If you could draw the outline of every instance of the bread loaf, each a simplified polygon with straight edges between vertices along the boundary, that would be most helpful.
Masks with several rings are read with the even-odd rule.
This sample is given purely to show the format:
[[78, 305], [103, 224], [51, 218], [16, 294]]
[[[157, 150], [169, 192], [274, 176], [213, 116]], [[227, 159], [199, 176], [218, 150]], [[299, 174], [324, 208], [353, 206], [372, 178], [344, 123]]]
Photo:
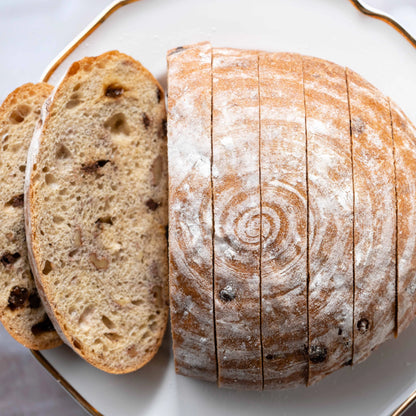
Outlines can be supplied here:
[[257, 53], [228, 49], [213, 49], [212, 74], [213, 79], [212, 138], [213, 153], [212, 169], [214, 229], [214, 289], [218, 369], [218, 383], [220, 387], [262, 389], [262, 363], [260, 313], [260, 195], [259, 172], [259, 128], [258, 63]]
[[68, 344], [92, 365], [110, 373], [126, 373], [140, 368], [154, 356], [161, 342], [168, 316], [166, 226], [167, 222], [166, 127], [164, 94], [156, 80], [137, 62], [125, 55], [113, 50], [98, 57], [86, 58], [72, 64], [50, 102], [44, 108], [43, 124], [33, 138], [29, 154], [26, 181], [26, 230], [32, 269], [54, 324]]
[[306, 118], [307, 160], [309, 223], [308, 253], [309, 265], [309, 368], [308, 385], [312, 384], [344, 365], [351, 365], [352, 361], [353, 289], [353, 195], [351, 146], [348, 101], [345, 71], [343, 67], [317, 58], [303, 57], [303, 66]]
[[357, 363], [367, 358], [373, 349], [394, 335], [396, 306], [396, 209], [395, 178], [391, 122], [388, 101], [377, 89], [348, 68], [347, 73], [352, 139], [352, 148], [354, 176], [354, 223], [355, 283], [354, 306], [354, 343], [353, 362]]
[[212, 212], [211, 167], [211, 47], [208, 42], [188, 47], [174, 49], [168, 53], [168, 100], [169, 112], [168, 116], [169, 152], [169, 245], [170, 305], [172, 331], [176, 370], [178, 374], [193, 376], [213, 382], [217, 381], [217, 372], [213, 307]]
[[264, 389], [291, 388], [307, 384], [308, 362], [305, 352], [308, 344], [307, 299], [307, 216], [305, 115], [303, 86], [302, 59], [300, 55], [283, 53], [271, 54], [264, 53], [259, 56], [260, 134], [262, 244], [261, 261], [261, 284], [262, 290], [261, 311], [264, 377]]
[[1, 214], [0, 235], [1, 248], [0, 257], [0, 319], [7, 331], [18, 341], [26, 347], [36, 350], [50, 348], [60, 345], [62, 341], [54, 330], [52, 325], [39, 298], [28, 262], [24, 227], [23, 196], [24, 176], [27, 152], [35, 125], [40, 118], [40, 109], [45, 100], [52, 91], [52, 86], [44, 83], [39, 84], [26, 84], [18, 88], [9, 95], [0, 108], [0, 129], [1, 145], [0, 168], [2, 182], [2, 191], [0, 197]]
[[[414, 267], [416, 263], [415, 207], [416, 130], [400, 109], [373, 86], [349, 69], [320, 59], [293, 54], [213, 49], [212, 73], [212, 202], [209, 198], [208, 180], [198, 188], [201, 204], [213, 204], [213, 256], [215, 334], [219, 386], [246, 389], [292, 388], [304, 384], [310, 385], [343, 366], [360, 363], [382, 342], [406, 328], [416, 314]], [[200, 121], [202, 102], [208, 108], [209, 93], [193, 89], [202, 87], [188, 75], [189, 61], [177, 55], [175, 70], [183, 74], [181, 100], [189, 105], [174, 126], [173, 146], [171, 164], [178, 163], [179, 135], [192, 126], [204, 125], [204, 145], [208, 139], [205, 111]], [[176, 229], [187, 230], [187, 215], [179, 212], [183, 195], [172, 194], [170, 215]], [[188, 231], [190, 236], [209, 235], [209, 215], [194, 202], [191, 212], [199, 212], [199, 224]], [[178, 283], [171, 288], [171, 298], [175, 298], [182, 287], [202, 287], [207, 294], [206, 274], [200, 272], [192, 275], [195, 281]], [[185, 242], [182, 270], [192, 269], [198, 247], [188, 237]], [[207, 317], [198, 317], [199, 322], [210, 322], [211, 312], [196, 294], [191, 294], [185, 308], [195, 311], [209, 310]], [[172, 320], [173, 339], [187, 336], [188, 327]], [[195, 356], [196, 343], [180, 343], [180, 356]], [[194, 168], [185, 180], [191, 183], [200, 173]], [[200, 157], [187, 147], [187, 160]], [[199, 359], [197, 363], [213, 363], [208, 355]], [[196, 340], [194, 326], [189, 326], [190, 339]], [[209, 70], [208, 62], [204, 60], [204, 78]], [[203, 52], [198, 59], [202, 59], [209, 50], [206, 44]], [[193, 375], [205, 373], [199, 365]], [[176, 111], [175, 104], [170, 105], [169, 111]], [[204, 155], [208, 158], [209, 150], [206, 146]], [[212, 374], [212, 365], [206, 372]]]

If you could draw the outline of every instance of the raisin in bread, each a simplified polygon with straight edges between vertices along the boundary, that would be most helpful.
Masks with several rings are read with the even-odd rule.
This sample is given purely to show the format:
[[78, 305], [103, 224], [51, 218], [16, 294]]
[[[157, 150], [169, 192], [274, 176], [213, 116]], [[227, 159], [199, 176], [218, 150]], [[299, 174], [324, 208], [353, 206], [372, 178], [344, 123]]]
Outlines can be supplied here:
[[28, 348], [35, 349], [45, 349], [57, 346], [62, 342], [52, 326], [38, 295], [28, 262], [24, 227], [23, 196], [24, 176], [27, 152], [35, 125], [40, 117], [40, 109], [45, 100], [52, 91], [52, 87], [46, 83], [34, 84], [29, 83], [18, 88], [9, 95], [0, 108], [0, 131], [1, 143], [0, 170], [3, 181], [0, 201], [2, 220], [0, 226], [0, 242], [1, 246], [0, 257], [0, 319], [6, 329], [15, 339]]
[[85, 58], [72, 64], [50, 101], [45, 104], [42, 125], [34, 136], [29, 153], [26, 180], [26, 228], [32, 269], [55, 326], [69, 345], [92, 365], [111, 373], [126, 373], [140, 368], [154, 356], [161, 342], [168, 318], [167, 244], [166, 237], [167, 215], [166, 118], [163, 90], [151, 74], [131, 57], [113, 50], [98, 57]]

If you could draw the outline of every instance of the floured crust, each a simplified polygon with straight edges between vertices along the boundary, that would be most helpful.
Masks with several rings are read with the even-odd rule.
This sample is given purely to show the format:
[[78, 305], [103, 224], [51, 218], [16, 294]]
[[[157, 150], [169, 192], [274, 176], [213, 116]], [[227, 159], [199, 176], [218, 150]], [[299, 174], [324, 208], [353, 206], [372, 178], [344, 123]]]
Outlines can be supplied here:
[[214, 382], [217, 381], [213, 307], [212, 227], [211, 151], [211, 44], [203, 43], [173, 50], [168, 52], [168, 98], [169, 210], [170, 310], [176, 373]]
[[220, 387], [243, 389], [262, 389], [262, 369], [259, 290], [260, 286], [259, 264], [260, 248], [260, 198], [259, 175], [259, 108], [258, 85], [258, 57], [256, 52], [227, 49], [213, 49], [213, 110], [212, 125], [213, 155], [212, 178], [213, 185], [215, 238], [214, 247], [215, 312], [218, 366], [218, 383]]
[[416, 218], [416, 179], [415, 175], [416, 169], [416, 129], [408, 118], [396, 104], [390, 100], [390, 105], [395, 156], [397, 200], [397, 256], [398, 260], [397, 269], [397, 291], [398, 297], [397, 314], [397, 333], [400, 334], [410, 323], [416, 315]]
[[260, 152], [263, 235], [262, 240], [261, 269], [262, 303], [262, 331], [264, 382], [264, 389], [275, 389], [292, 388], [306, 384], [308, 369], [307, 350], [308, 340], [307, 315], [307, 222], [305, 114], [302, 75], [302, 59], [300, 55], [284, 53], [262, 53], [259, 57], [259, 80], [261, 125], [260, 140]]
[[396, 266], [396, 223], [395, 180], [391, 123], [388, 101], [377, 89], [351, 70], [347, 68], [347, 76], [350, 107], [354, 173], [355, 219], [355, 261], [354, 342], [353, 365], [363, 360], [380, 344], [394, 335], [395, 326]]
[[38, 84], [26, 84], [18, 88], [7, 97], [0, 109], [0, 133], [2, 144], [2, 177], [4, 181], [0, 198], [0, 204], [3, 210], [0, 231], [0, 239], [2, 248], [0, 270], [1, 289], [0, 294], [0, 318], [4, 326], [13, 337], [27, 348], [36, 349], [48, 349], [60, 345], [62, 341], [53, 329], [38, 295], [28, 261], [24, 227], [23, 194], [24, 173], [26, 164], [26, 155], [35, 126], [39, 119], [41, 106], [52, 90], [52, 86], [44, 83]]
[[353, 289], [353, 192], [350, 130], [347, 88], [344, 68], [333, 63], [315, 58], [303, 57], [303, 65], [306, 117], [307, 147], [307, 164], [309, 211], [309, 368], [308, 386], [343, 366], [352, 364]]
[[[163, 92], [159, 84], [142, 66], [127, 55], [112, 51], [97, 57], [84, 59], [73, 64], [55, 92], [53, 100], [44, 107], [45, 114], [42, 126], [32, 142], [29, 156], [31, 169], [26, 176], [26, 232], [31, 251], [31, 261], [40, 291], [45, 300], [54, 323], [68, 344], [91, 364], [105, 371], [120, 374], [133, 371], [143, 366], [154, 356], [162, 340], [168, 316], [166, 227], [167, 221], [166, 126]], [[81, 199], [71, 200], [71, 186], [79, 192], [87, 192]], [[62, 209], [62, 200], [66, 200], [71, 208]], [[94, 116], [89, 118], [89, 112], [95, 112]], [[133, 164], [131, 157], [140, 164]], [[112, 195], [117, 190], [117, 199]], [[64, 220], [68, 228], [62, 227]]]

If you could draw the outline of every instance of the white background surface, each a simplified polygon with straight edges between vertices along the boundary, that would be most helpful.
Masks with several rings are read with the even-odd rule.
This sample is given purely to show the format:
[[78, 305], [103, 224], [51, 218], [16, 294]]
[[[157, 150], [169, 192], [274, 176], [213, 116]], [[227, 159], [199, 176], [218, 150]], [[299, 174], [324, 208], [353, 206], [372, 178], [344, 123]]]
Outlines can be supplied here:
[[[28, 81], [38, 81], [45, 67], [68, 42], [84, 28], [111, 0], [0, 0], [0, 88], [0, 101], [16, 87]], [[84, 415], [83, 411], [76, 405], [26, 350], [11, 338], [0, 325], [0, 416], [45, 416], [54, 415], [67, 416]], [[416, 36], [416, 0], [369, 0], [367, 3], [389, 12]], [[406, 416], [416, 415], [416, 409], [408, 412]]]

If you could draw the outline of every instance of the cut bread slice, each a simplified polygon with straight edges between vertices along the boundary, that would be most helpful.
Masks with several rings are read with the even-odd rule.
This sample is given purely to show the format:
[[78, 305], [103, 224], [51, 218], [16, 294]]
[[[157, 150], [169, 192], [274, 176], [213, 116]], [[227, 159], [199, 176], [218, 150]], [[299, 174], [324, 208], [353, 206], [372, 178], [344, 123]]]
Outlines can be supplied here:
[[261, 256], [262, 314], [261, 318], [262, 330], [264, 381], [264, 389], [275, 389], [292, 388], [307, 383], [308, 361], [305, 355], [305, 347], [308, 343], [307, 308], [307, 219], [305, 114], [302, 75], [302, 57], [296, 54], [280, 53], [273, 54], [261, 53], [259, 59], [260, 125], [260, 146], [262, 222], [262, 251]]
[[52, 86], [44, 83], [36, 84], [29, 83], [18, 88], [9, 95], [0, 108], [0, 137], [1, 141], [0, 156], [0, 175], [2, 179], [2, 191], [0, 195], [0, 203], [2, 220], [0, 226], [0, 319], [7, 331], [25, 347], [38, 350], [50, 348], [60, 345], [62, 341], [54, 330], [38, 295], [28, 261], [24, 225], [23, 197], [24, 177], [27, 153], [36, 123], [40, 118], [41, 106], [52, 91]]
[[50, 101], [44, 106], [43, 123], [34, 136], [29, 153], [26, 180], [26, 230], [32, 269], [54, 324], [68, 344], [92, 365], [111, 373], [127, 373], [142, 367], [155, 355], [161, 342], [168, 316], [167, 244], [166, 239], [167, 212], [166, 117], [163, 91], [151, 74], [132, 58], [113, 50], [98, 57], [85, 58], [72, 64]]
[[169, 218], [170, 300], [171, 322], [175, 363], [177, 373], [215, 382], [217, 378], [213, 307], [212, 227], [211, 151], [211, 46], [208, 42], [172, 50], [168, 54], [168, 124], [169, 182]]
[[353, 290], [353, 193], [351, 145], [347, 88], [344, 67], [317, 58], [303, 57], [303, 66], [306, 116], [308, 194], [309, 208], [309, 291], [308, 296], [309, 318], [309, 368], [308, 385], [313, 384], [342, 366], [352, 364]]
[[377, 346], [394, 335], [395, 330], [396, 288], [396, 216], [395, 179], [390, 111], [387, 98], [373, 86], [348, 68], [347, 73], [352, 139], [352, 148], [354, 175], [354, 221], [355, 279], [354, 310], [354, 341], [353, 364], [356, 364], [368, 357]]
[[262, 362], [260, 318], [260, 217], [259, 154], [259, 107], [258, 84], [258, 56], [257, 52], [228, 49], [213, 49], [213, 97], [212, 120], [213, 159], [212, 174], [214, 211], [214, 273], [215, 289], [214, 293], [218, 366], [218, 383], [221, 387], [262, 390]]

